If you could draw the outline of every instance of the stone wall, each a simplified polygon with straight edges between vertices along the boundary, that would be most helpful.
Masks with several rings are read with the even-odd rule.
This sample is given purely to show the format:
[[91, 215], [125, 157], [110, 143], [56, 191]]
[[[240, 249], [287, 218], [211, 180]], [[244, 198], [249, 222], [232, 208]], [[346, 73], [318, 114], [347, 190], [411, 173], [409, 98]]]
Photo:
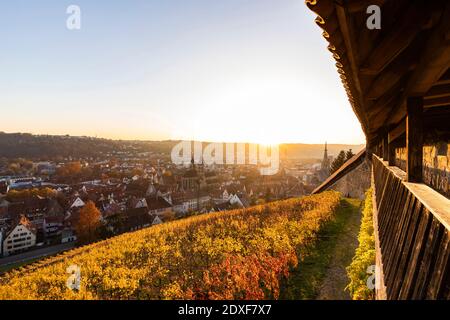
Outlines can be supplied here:
[[424, 183], [428, 185], [437, 191], [450, 198], [450, 141], [441, 141], [428, 144], [423, 148], [423, 177]]
[[[450, 198], [450, 141], [438, 141], [436, 142], [426, 142], [423, 148], [423, 179], [424, 183], [433, 188], [433, 189]], [[396, 148], [396, 157], [395, 162], [396, 166], [406, 171], [406, 148]]]
[[395, 151], [396, 156], [395, 157], [395, 165], [404, 171], [406, 171], [406, 167], [407, 151], [406, 147], [402, 147], [400, 148], [396, 148]]
[[371, 180], [371, 168], [370, 163], [365, 159], [359, 166], [355, 168], [340, 179], [335, 183], [326, 189], [333, 190], [341, 192], [344, 197], [357, 198], [363, 200], [365, 197], [365, 192], [370, 188]]

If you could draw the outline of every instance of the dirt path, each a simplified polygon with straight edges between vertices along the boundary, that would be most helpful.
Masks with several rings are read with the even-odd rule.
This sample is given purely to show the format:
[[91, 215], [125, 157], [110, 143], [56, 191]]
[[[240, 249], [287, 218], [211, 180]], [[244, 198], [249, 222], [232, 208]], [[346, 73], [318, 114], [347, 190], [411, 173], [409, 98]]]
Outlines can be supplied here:
[[353, 199], [346, 199], [343, 205], [348, 207], [349, 211], [351, 210], [343, 230], [336, 239], [336, 243], [332, 255], [331, 260], [317, 297], [318, 300], [350, 300], [350, 295], [345, 289], [349, 281], [346, 272], [346, 268], [351, 262], [358, 244], [357, 236], [359, 232], [361, 220], [360, 201]]

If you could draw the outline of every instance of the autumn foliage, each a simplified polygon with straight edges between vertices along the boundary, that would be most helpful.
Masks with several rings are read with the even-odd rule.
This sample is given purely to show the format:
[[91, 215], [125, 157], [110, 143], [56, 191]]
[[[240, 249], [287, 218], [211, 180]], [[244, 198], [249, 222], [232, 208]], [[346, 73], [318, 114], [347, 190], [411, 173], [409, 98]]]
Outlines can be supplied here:
[[[250, 208], [203, 215], [166, 223], [76, 249], [56, 257], [50, 258], [6, 275], [0, 279], [0, 299], [270, 299], [279, 297], [281, 280], [288, 275], [307, 247], [314, 244], [319, 230], [323, 224], [332, 218], [340, 200], [339, 193], [326, 192], [321, 194], [301, 198], [275, 202]], [[78, 266], [81, 271], [81, 287], [79, 292], [66, 288], [67, 268], [72, 265]]]
[[81, 209], [79, 214], [79, 218], [75, 226], [78, 238], [82, 242], [91, 242], [95, 240], [97, 235], [97, 231], [100, 224], [101, 212], [97, 209], [93, 201], [88, 201], [85, 206]]

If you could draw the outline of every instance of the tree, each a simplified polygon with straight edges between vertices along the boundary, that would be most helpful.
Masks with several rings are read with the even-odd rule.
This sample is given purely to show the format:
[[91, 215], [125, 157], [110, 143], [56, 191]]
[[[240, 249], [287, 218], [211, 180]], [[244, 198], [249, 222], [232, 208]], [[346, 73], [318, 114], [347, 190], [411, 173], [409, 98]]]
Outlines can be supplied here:
[[38, 196], [46, 198], [53, 198], [57, 197], [58, 193], [58, 192], [52, 189], [45, 187], [47, 188], [37, 189], [37, 188], [21, 190], [12, 190], [7, 193], [7, 200], [12, 201], [20, 201], [29, 198]]
[[166, 211], [163, 215], [163, 221], [166, 222], [172, 221], [176, 219], [176, 216], [174, 212], [170, 210], [171, 211]]
[[72, 176], [76, 175], [80, 173], [82, 168], [81, 164], [78, 160], [77, 162], [71, 162], [67, 163], [63, 166], [57, 169], [57, 174], [61, 175], [62, 176]]
[[255, 205], [262, 205], [266, 203], [266, 200], [262, 198], [258, 198], [260, 199], [257, 199], [255, 203], [257, 204]]
[[101, 214], [100, 212], [92, 201], [88, 201], [85, 206], [81, 209], [78, 222], [75, 226], [78, 238], [81, 242], [85, 242], [87, 243], [96, 240], [97, 235], [97, 231], [100, 226], [100, 220]]
[[342, 150], [341, 150], [338, 156], [334, 160], [331, 165], [330, 174], [332, 174], [338, 170], [346, 161], [346, 153]]
[[354, 152], [353, 154], [352, 149], [349, 149], [346, 153], [346, 161], [350, 159], [354, 156]]

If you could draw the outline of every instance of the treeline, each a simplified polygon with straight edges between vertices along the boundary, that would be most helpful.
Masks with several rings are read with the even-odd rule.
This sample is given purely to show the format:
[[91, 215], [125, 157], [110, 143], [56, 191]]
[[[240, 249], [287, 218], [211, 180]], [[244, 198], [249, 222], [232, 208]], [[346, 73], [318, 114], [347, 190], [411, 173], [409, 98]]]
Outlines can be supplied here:
[[72, 157], [74, 158], [87, 157], [91, 157], [95, 158], [107, 153], [115, 151], [123, 151], [132, 149], [138, 152], [146, 152], [151, 151], [156, 152], [169, 153], [175, 142], [168, 141], [156, 142], [125, 141], [104, 139], [88, 137], [59, 136], [47, 135], [35, 135], [24, 133], [11, 133], [11, 134], [0, 132], [0, 157], [9, 158], [22, 158], [43, 159], [47, 160], [52, 159]]
[[[340, 202], [340, 194], [330, 191], [298, 199], [292, 199], [244, 209], [208, 214], [171, 222], [123, 235], [90, 245], [41, 261], [0, 278], [0, 299], [275, 299], [279, 297], [280, 284], [298, 263], [298, 258], [304, 255], [308, 246], [315, 245], [320, 228], [332, 218]], [[71, 270], [78, 270], [78, 278]]]

